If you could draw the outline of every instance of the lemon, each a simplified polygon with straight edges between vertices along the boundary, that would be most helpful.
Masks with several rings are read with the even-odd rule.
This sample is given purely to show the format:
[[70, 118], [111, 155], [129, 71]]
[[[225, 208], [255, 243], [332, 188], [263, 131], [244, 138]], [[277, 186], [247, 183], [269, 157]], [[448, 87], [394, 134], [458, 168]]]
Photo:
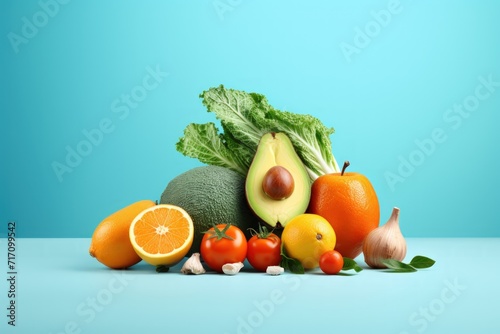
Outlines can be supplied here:
[[287, 255], [299, 261], [305, 269], [313, 269], [319, 267], [319, 260], [322, 254], [335, 248], [336, 240], [336, 235], [334, 230], [330, 224], [326, 219], [319, 215], [306, 213], [296, 216], [289, 221], [282, 232], [282, 243]]

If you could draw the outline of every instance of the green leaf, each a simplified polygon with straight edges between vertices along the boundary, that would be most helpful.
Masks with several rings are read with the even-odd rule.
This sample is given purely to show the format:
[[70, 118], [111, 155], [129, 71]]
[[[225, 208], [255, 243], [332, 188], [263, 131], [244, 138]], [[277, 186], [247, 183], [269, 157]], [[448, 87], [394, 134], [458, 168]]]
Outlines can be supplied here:
[[423, 269], [431, 267], [435, 264], [435, 260], [433, 260], [427, 257], [423, 256], [416, 256], [410, 261], [410, 263], [408, 264], [417, 269]]
[[221, 123], [223, 132], [220, 136], [228, 149], [233, 155], [236, 162], [245, 169], [245, 177], [247, 171], [253, 160], [256, 150], [257, 146], [253, 147], [248, 147], [242, 144], [238, 139], [233, 136], [231, 132], [227, 130], [225, 124]]
[[413, 272], [417, 271], [415, 268], [408, 264], [392, 259], [383, 259], [381, 262], [389, 268], [396, 272]]
[[281, 111], [273, 108], [264, 116], [274, 132], [285, 132], [290, 139], [297, 153], [310, 173], [310, 175], [321, 175], [340, 171], [337, 163], [332, 153], [332, 146], [329, 136], [334, 133], [334, 129], [326, 126], [318, 119], [310, 115], [296, 114], [291, 112]]
[[281, 246], [281, 254], [282, 260], [281, 258], [280, 266], [284, 268], [285, 270], [295, 274], [304, 274], [305, 270], [301, 263], [299, 261], [288, 256], [284, 247], [284, 243], [282, 241]]
[[229, 131], [233, 137], [251, 149], [255, 149], [263, 135], [270, 131], [264, 127], [258, 126], [252, 121], [253, 111], [258, 110], [265, 111], [270, 108], [267, 101], [263, 95], [230, 89], [225, 89], [223, 85], [218, 86], [220, 87], [211, 88], [200, 95], [203, 99], [202, 103], [207, 107], [208, 111], [213, 112], [225, 127], [225, 132]]
[[288, 257], [282, 257], [282, 259], [280, 265], [286, 270], [292, 273], [297, 274], [302, 274], [306, 273], [304, 268], [299, 261], [296, 260]]
[[340, 171], [332, 153], [331, 141], [329, 137], [334, 131], [332, 127], [327, 127], [318, 119], [310, 115], [297, 114], [278, 110], [272, 107], [264, 96], [260, 94], [228, 89], [221, 85], [203, 92], [200, 96], [208, 111], [213, 113], [220, 122], [223, 132], [220, 134], [214, 123], [198, 124], [191, 124], [187, 126], [182, 137], [176, 145], [177, 150], [187, 156], [195, 158], [206, 164], [226, 167], [245, 175], [251, 163], [260, 140], [264, 134], [271, 132], [281, 132], [286, 134], [290, 139], [295, 149], [305, 166], [312, 180], [321, 175]]
[[355, 272], [359, 272], [363, 270], [354, 260], [343, 256], [344, 264], [342, 268], [343, 271], [351, 270], [355, 270]]
[[[219, 166], [229, 168], [245, 176], [249, 164], [248, 157], [242, 158], [236, 152], [239, 150], [233, 145], [229, 145], [224, 136], [218, 133], [214, 123], [198, 124], [191, 123], [184, 129], [184, 136], [177, 142], [176, 147], [177, 151], [188, 157], [196, 158], [205, 164]], [[248, 152], [243, 153], [248, 155]]]
[[170, 267], [163, 265], [160, 265], [156, 266], [156, 272], [160, 273], [164, 273], [169, 271]]

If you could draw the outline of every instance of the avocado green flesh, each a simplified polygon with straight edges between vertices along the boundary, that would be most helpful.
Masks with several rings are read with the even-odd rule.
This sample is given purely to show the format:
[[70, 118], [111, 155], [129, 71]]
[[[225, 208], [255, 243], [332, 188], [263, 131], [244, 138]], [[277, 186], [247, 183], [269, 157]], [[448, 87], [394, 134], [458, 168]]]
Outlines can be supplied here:
[[[262, 137], [251, 165], [248, 172], [245, 184], [247, 200], [254, 213], [268, 224], [274, 227], [279, 223], [284, 227], [290, 219], [306, 211], [309, 203], [311, 191], [311, 185], [309, 176], [302, 162], [296, 153], [292, 144], [288, 137], [282, 133], [269, 133]], [[288, 198], [280, 200], [275, 200], [266, 195], [262, 187], [263, 180], [265, 175], [270, 168], [278, 165], [287, 169], [291, 174], [294, 180], [294, 189], [292, 193]]]

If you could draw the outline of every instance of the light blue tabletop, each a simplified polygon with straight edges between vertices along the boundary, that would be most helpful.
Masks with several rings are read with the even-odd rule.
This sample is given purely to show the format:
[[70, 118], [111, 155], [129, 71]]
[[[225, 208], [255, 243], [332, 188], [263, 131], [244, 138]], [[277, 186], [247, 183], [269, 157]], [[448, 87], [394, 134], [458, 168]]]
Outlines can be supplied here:
[[[7, 297], [10, 287], [7, 261], [3, 261], [0, 288], [2, 314], [0, 325], [0, 333], [41, 333], [45, 334], [74, 333], [181, 333], [283, 333], [287, 332], [378, 333], [500, 333], [498, 318], [500, 298], [498, 259], [500, 252], [500, 239], [410, 239], [408, 244], [407, 262], [415, 255], [424, 255], [435, 259], [436, 263], [432, 268], [412, 273], [390, 273], [368, 269], [360, 256], [356, 260], [366, 269], [356, 275], [328, 276], [317, 270], [302, 275], [286, 274], [274, 277], [254, 272], [248, 264], [239, 275], [233, 276], [211, 273], [198, 276], [187, 276], [180, 273], [181, 263], [166, 273], [158, 274], [153, 267], [142, 262], [128, 270], [109, 270], [88, 255], [89, 239], [18, 239], [16, 253], [15, 298]], [[15, 327], [8, 325], [10, 300], [15, 300]], [[0, 239], [0, 257], [7, 258], [6, 239]]]

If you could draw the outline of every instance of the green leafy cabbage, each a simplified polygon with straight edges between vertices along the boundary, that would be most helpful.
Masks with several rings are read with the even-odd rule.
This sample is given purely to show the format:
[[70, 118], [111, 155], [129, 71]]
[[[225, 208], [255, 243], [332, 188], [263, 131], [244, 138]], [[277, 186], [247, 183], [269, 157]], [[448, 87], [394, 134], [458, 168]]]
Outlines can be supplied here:
[[260, 94], [228, 89], [221, 85], [203, 92], [200, 96], [209, 112], [214, 112], [224, 131], [220, 133], [214, 123], [199, 124], [191, 123], [184, 129], [184, 136], [176, 143], [176, 149], [181, 153], [207, 164], [226, 167], [246, 175], [255, 153], [259, 142], [263, 135], [270, 132], [283, 132], [289, 137], [297, 153], [306, 167], [312, 180], [323, 174], [338, 172], [339, 168], [331, 150], [331, 142], [329, 136], [335, 132], [333, 128], [327, 127], [316, 118], [310, 115], [297, 114], [278, 110], [272, 107], [264, 96]]

